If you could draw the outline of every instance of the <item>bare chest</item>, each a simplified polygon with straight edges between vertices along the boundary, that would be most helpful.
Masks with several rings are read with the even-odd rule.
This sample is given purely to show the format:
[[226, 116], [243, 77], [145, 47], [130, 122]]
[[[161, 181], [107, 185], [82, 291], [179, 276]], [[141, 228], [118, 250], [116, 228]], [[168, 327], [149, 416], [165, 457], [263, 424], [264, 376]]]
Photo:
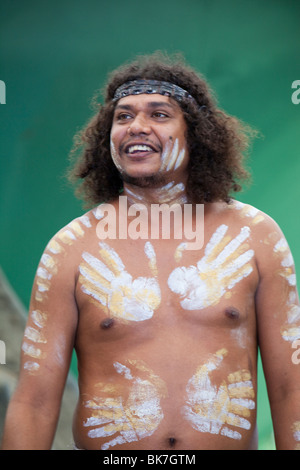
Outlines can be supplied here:
[[186, 241], [168, 240], [108, 240], [82, 252], [78, 272], [76, 295], [80, 311], [85, 310], [93, 311], [93, 320], [105, 330], [117, 324], [139, 328], [154, 323], [170, 325], [176, 322], [185, 322], [192, 325], [229, 326], [234, 328], [247, 320], [249, 312], [253, 310], [254, 296], [258, 280], [255, 259], [255, 252], [251, 245], [250, 234], [246, 227], [236, 230], [234, 234], [228, 234], [228, 227], [222, 225], [206, 235], [206, 239], [201, 249], [197, 250], [186, 249]]

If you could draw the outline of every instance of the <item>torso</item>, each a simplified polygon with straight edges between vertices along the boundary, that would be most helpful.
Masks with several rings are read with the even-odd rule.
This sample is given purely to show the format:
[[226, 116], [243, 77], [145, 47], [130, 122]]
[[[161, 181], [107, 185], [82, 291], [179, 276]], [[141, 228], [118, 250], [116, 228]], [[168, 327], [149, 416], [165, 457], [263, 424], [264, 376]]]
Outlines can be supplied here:
[[76, 301], [80, 312], [75, 346], [78, 358], [79, 384], [80, 395], [73, 426], [75, 445], [81, 449], [178, 449], [243, 449], [256, 448], [256, 364], [257, 358], [255, 296], [259, 277], [255, 255], [255, 240], [252, 234], [258, 221], [239, 206], [230, 208], [215, 204], [207, 214], [204, 227], [204, 244], [201, 250], [177, 251], [180, 240], [150, 240], [156, 262], [145, 254], [145, 240], [105, 240], [101, 247], [95, 232], [97, 220], [91, 212], [88, 216], [92, 224], [76, 251]]

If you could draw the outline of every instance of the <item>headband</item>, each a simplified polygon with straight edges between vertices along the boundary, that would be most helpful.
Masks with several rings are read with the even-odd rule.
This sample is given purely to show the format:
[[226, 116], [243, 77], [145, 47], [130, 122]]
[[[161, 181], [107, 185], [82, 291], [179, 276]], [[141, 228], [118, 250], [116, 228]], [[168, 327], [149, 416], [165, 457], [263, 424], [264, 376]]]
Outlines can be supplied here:
[[190, 100], [197, 104], [196, 101], [188, 92], [177, 85], [169, 82], [155, 80], [141, 79], [130, 81], [125, 83], [119, 87], [117, 89], [112, 100], [114, 102], [122, 98], [130, 95], [149, 94], [159, 94], [171, 97], [180, 102], [186, 100]]

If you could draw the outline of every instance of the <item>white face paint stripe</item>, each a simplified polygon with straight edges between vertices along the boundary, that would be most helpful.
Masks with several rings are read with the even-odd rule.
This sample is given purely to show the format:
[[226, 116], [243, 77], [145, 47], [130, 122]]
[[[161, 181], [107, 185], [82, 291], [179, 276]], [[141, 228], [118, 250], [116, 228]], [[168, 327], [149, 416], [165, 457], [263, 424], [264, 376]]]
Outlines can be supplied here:
[[174, 167], [176, 160], [178, 156], [178, 139], [175, 139], [175, 140], [172, 151], [170, 155], [169, 162], [168, 162], [166, 170], [168, 171]]
[[165, 170], [168, 164], [168, 163], [170, 156], [172, 145], [172, 143], [168, 141], [165, 146], [165, 148], [162, 154], [161, 161], [162, 159], [161, 170]]
[[160, 171], [166, 171], [177, 170], [183, 162], [185, 154], [185, 150], [184, 148], [180, 150], [179, 149], [179, 141], [177, 137], [174, 142], [175, 143], [173, 143], [169, 141], [166, 143], [165, 148], [162, 154], [162, 162], [161, 166]]
[[185, 155], [185, 150], [183, 150], [185, 149], [181, 150], [178, 156], [175, 166], [175, 170], [181, 165]]

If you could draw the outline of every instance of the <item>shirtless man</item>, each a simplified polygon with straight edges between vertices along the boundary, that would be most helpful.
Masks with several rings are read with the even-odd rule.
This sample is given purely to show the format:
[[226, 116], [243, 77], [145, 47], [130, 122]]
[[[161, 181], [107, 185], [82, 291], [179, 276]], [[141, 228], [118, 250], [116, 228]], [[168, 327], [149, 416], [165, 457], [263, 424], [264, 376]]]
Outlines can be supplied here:
[[[59, 231], [47, 245], [37, 271], [23, 344], [20, 380], [8, 410], [3, 443], [3, 449], [50, 449], [55, 432], [65, 381], [68, 373], [73, 347], [77, 352], [79, 379], [79, 398], [74, 417], [73, 431], [75, 446], [80, 449], [139, 450], [257, 449], [256, 416], [257, 381], [257, 350], [259, 344], [268, 388], [277, 449], [294, 449], [300, 446], [300, 367], [292, 359], [295, 345], [300, 337], [300, 316], [293, 260], [285, 238], [275, 222], [265, 214], [250, 206], [229, 199], [229, 191], [238, 189], [233, 174], [243, 175], [241, 163], [242, 131], [235, 120], [218, 111], [203, 81], [186, 67], [175, 63], [167, 65], [148, 58], [141, 62], [139, 71], [130, 66], [117, 72], [111, 80], [104, 106], [89, 125], [84, 137], [86, 147], [79, 168], [87, 189], [94, 187], [94, 201], [103, 202], [103, 187], [107, 188], [107, 205], [100, 204]], [[181, 219], [182, 236], [179, 240], [171, 217], [169, 221], [169, 237], [162, 237], [167, 219], [154, 221], [151, 208], [163, 202], [167, 208], [175, 204], [182, 216], [192, 207], [187, 217]], [[195, 249], [184, 229], [188, 222], [196, 234], [203, 233], [203, 241]], [[99, 148], [106, 145], [107, 149], [100, 158], [114, 162], [99, 172]], [[206, 135], [202, 147], [191, 141], [198, 131]], [[99, 123], [99, 115], [105, 115], [108, 122], [106, 132]], [[159, 237], [153, 237], [145, 228], [158, 229]], [[199, 217], [198, 207], [204, 208], [204, 218]], [[191, 174], [196, 174], [196, 184], [192, 182]], [[226, 159], [226, 172], [221, 168]], [[201, 125], [195, 124], [195, 114]], [[136, 204], [140, 204], [140, 219]]]

